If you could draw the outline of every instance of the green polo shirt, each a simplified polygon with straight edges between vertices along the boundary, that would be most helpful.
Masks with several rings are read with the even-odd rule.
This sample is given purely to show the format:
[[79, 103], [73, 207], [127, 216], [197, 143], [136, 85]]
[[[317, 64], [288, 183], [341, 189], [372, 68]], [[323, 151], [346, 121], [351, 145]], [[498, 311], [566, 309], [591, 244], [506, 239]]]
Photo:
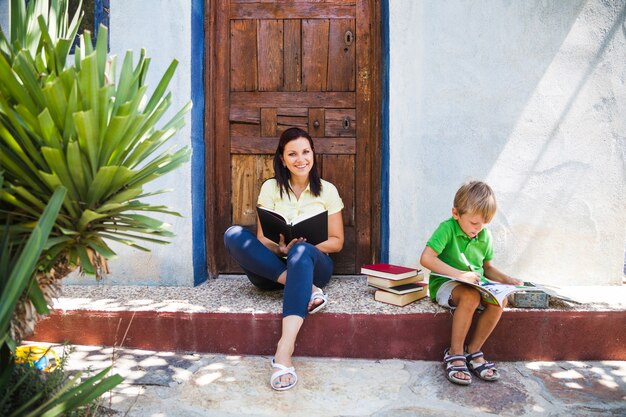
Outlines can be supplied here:
[[[468, 270], [460, 255], [464, 253], [468, 261], [476, 273], [483, 275], [484, 271], [483, 266], [483, 262], [492, 260], [493, 256], [493, 252], [491, 234], [487, 229], [483, 229], [474, 239], [470, 238], [461, 228], [455, 219], [452, 217], [439, 225], [426, 244], [437, 253], [439, 259], [445, 263], [457, 269], [465, 271]], [[444, 283], [451, 279], [431, 274], [429, 281], [429, 290], [431, 298], [435, 300], [438, 289]]]

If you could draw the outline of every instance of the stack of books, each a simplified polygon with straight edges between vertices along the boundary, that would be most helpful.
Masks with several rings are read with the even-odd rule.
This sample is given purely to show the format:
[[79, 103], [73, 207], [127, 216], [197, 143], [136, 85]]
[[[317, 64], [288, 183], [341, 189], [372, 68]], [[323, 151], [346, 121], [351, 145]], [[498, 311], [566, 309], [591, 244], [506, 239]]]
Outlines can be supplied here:
[[378, 289], [375, 293], [375, 300], [398, 306], [404, 306], [420, 299], [427, 295], [427, 283], [423, 282], [424, 277], [417, 269], [401, 266], [383, 263], [378, 264], [364, 265], [361, 269], [361, 273], [367, 276], [367, 284]]

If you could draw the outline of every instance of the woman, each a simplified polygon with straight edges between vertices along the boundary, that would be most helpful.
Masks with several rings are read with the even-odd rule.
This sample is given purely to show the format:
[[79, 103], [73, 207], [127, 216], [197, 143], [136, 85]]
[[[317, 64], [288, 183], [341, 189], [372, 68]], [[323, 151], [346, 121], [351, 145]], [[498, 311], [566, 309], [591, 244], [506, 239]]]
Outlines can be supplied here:
[[343, 247], [344, 237], [342, 214], [343, 203], [334, 185], [321, 179], [318, 172], [313, 141], [306, 131], [295, 127], [285, 130], [280, 138], [273, 162], [275, 176], [262, 185], [258, 199], [258, 205], [278, 212], [289, 220], [303, 214], [313, 214], [328, 210], [328, 239], [314, 246], [301, 237], [286, 242], [282, 233], [278, 244], [266, 238], [258, 220], [256, 238], [249, 230], [234, 225], [226, 231], [224, 240], [228, 251], [242, 268], [252, 283], [261, 289], [275, 289], [284, 287], [282, 332], [271, 367], [277, 370], [271, 375], [270, 382], [273, 389], [281, 391], [293, 388], [298, 380], [292, 361], [296, 338], [306, 316], [318, 312], [327, 305], [328, 299], [321, 289], [328, 283], [332, 275], [333, 263], [328, 254], [340, 251]]

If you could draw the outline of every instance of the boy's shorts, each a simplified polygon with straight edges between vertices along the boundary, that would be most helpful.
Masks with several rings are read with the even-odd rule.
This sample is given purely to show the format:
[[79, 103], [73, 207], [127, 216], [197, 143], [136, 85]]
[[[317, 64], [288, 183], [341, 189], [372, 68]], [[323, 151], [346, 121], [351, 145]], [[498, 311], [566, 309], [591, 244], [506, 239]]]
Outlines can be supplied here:
[[[451, 304], [452, 291], [459, 285], [464, 285], [457, 281], [450, 280], [442, 284], [439, 288], [436, 295], [436, 302], [440, 305], [455, 311], [456, 306]], [[476, 310], [482, 311], [484, 307], [481, 302]]]
[[444, 307], [449, 308], [454, 310], [457, 307], [450, 305], [452, 293], [452, 290], [457, 286], [462, 284], [458, 282], [450, 280], [442, 284], [439, 288], [436, 295], [436, 302], [440, 305]]

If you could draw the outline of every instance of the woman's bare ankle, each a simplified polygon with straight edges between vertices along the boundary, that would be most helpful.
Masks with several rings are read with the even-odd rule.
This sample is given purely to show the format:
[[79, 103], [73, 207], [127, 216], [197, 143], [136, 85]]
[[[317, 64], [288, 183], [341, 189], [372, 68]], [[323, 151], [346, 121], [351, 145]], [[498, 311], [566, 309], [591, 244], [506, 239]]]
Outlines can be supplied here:
[[279, 363], [286, 366], [292, 366], [291, 358], [293, 353], [293, 347], [287, 346], [279, 341], [274, 358], [275, 358], [275, 362]]

